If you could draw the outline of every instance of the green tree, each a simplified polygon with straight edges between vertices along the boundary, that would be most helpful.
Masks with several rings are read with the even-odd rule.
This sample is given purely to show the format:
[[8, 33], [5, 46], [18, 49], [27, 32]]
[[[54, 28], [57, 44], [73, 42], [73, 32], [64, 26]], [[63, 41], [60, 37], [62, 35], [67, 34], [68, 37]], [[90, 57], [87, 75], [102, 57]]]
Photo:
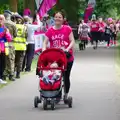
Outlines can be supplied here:
[[109, 17], [118, 18], [120, 9], [119, 5], [120, 7], [120, 1], [118, 0], [96, 0], [96, 5], [94, 14], [95, 12], [97, 15], [98, 16], [103, 16], [104, 18]]
[[17, 9], [18, 5], [17, 7], [18, 3], [18, 0], [9, 0], [9, 4], [10, 8], [11, 11], [16, 12], [18, 11], [18, 7]]
[[51, 10], [52, 12], [50, 13], [52, 13], [56, 11], [64, 11], [65, 14], [68, 19], [72, 21], [78, 21], [78, 11], [80, 7], [80, 0], [68, 0], [70, 1], [66, 0], [58, 0], [58, 2], [56, 6]]
[[0, 14], [3, 14], [4, 12], [4, 10], [8, 10], [9, 9], [9, 5], [7, 4], [2, 4], [4, 5], [0, 6]]

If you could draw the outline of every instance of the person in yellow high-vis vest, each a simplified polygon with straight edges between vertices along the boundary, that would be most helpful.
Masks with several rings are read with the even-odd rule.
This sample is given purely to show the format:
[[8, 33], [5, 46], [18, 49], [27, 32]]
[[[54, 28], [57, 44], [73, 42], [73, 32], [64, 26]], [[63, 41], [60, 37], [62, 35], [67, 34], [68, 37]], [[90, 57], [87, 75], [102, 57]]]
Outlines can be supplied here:
[[17, 22], [16, 26], [17, 28], [17, 37], [15, 38], [14, 39], [15, 55], [15, 66], [16, 78], [20, 79], [18, 78], [20, 78], [20, 73], [22, 70], [22, 65], [25, 54], [26, 48], [26, 41], [27, 33], [26, 26], [22, 24], [25, 22], [23, 21], [22, 17], [19, 16], [16, 18]]

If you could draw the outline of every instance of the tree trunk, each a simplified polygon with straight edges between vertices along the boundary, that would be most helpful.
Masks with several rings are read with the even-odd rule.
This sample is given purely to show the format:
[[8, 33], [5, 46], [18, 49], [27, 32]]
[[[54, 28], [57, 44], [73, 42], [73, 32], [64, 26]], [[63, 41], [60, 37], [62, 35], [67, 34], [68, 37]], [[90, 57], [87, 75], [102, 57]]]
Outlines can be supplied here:
[[17, 8], [18, 0], [9, 0], [10, 10], [13, 12], [17, 12]]
[[29, 8], [31, 11], [32, 16], [33, 15], [35, 11], [35, 0], [24, 0], [24, 9]]

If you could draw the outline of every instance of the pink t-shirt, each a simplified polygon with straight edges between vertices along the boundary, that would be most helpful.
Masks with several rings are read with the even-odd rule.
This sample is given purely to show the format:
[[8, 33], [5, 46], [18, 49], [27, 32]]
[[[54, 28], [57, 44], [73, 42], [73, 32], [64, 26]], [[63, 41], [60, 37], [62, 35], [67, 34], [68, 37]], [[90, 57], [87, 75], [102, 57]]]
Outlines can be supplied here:
[[[48, 38], [50, 43], [50, 47], [53, 48], [63, 48], [64, 46], [65, 50], [69, 45], [70, 43], [69, 36], [72, 31], [71, 27], [67, 26], [68, 25], [64, 25], [58, 30], [54, 29], [53, 27], [49, 28], [47, 32], [45, 34]], [[71, 56], [68, 60], [68, 62], [70, 62], [74, 60], [73, 53], [73, 49], [72, 49], [68, 52], [70, 52]]]

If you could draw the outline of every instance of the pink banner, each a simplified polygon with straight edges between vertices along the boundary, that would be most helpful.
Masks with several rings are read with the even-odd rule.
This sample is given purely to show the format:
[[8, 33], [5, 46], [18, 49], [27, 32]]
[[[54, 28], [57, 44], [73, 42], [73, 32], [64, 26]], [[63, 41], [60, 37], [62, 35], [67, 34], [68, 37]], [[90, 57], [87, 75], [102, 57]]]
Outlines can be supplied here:
[[84, 16], [84, 22], [87, 23], [89, 19], [90, 15], [91, 16], [95, 6], [96, 2], [95, 0], [89, 0], [88, 3], [88, 5], [85, 11]]
[[43, 0], [43, 1], [40, 6], [39, 10], [39, 14], [41, 18], [42, 17], [54, 6], [57, 2], [57, 0]]

